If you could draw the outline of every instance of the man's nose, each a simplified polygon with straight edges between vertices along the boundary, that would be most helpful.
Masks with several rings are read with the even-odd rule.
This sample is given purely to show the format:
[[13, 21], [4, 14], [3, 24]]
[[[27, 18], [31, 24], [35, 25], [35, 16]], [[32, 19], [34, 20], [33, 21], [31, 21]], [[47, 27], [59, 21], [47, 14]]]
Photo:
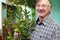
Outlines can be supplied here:
[[45, 9], [41, 6], [37, 9], [41, 10]]
[[41, 10], [45, 9], [46, 8], [42, 5], [38, 5], [36, 9], [40, 11]]
[[44, 7], [40, 5], [39, 8], [40, 9], [44, 9]]

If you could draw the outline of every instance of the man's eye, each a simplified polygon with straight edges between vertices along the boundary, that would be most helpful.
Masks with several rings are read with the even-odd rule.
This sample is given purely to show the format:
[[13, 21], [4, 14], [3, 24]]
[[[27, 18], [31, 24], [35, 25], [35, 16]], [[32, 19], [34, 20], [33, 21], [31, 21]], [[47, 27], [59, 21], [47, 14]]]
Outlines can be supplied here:
[[36, 5], [38, 7], [41, 5]]
[[46, 5], [42, 5], [42, 7], [46, 7]]

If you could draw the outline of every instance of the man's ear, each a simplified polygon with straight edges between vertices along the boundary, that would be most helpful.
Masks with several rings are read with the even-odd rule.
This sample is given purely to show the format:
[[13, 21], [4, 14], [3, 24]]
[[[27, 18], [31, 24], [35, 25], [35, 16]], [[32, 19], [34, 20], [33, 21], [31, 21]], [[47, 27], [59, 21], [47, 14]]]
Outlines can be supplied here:
[[50, 7], [49, 10], [50, 13], [52, 11], [52, 7]]

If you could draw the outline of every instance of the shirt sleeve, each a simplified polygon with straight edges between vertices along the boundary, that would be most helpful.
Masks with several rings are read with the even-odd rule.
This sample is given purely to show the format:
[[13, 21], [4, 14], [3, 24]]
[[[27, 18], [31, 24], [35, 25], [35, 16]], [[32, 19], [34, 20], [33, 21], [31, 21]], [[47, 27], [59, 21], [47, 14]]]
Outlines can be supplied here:
[[58, 26], [57, 26], [54, 37], [53, 36], [53, 40], [60, 40], [60, 27]]

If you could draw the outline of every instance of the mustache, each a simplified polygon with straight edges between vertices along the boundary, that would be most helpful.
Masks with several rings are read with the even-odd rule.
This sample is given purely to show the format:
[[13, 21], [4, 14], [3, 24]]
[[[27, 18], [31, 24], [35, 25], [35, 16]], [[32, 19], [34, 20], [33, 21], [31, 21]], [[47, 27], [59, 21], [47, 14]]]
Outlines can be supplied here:
[[37, 12], [42, 13], [46, 12], [45, 11], [44, 9], [37, 9]]

